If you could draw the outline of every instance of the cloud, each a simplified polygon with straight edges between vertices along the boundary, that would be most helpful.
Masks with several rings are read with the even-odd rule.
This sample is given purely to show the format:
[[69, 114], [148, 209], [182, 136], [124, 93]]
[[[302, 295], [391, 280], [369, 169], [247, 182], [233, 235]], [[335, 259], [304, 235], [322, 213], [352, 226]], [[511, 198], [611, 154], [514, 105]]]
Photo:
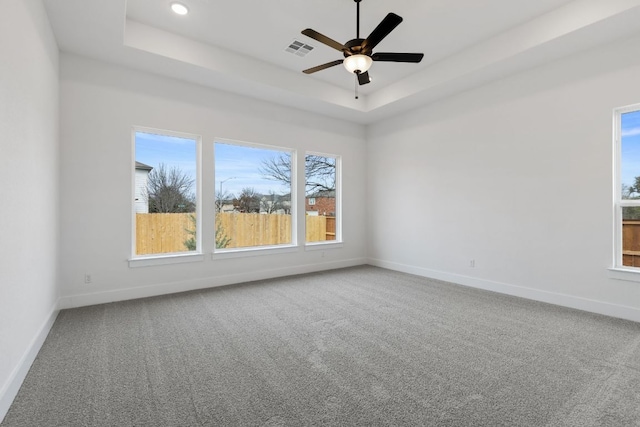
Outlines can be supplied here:
[[635, 128], [624, 129], [622, 130], [621, 135], [623, 137], [635, 136], [640, 135], [640, 127], [633, 127]]

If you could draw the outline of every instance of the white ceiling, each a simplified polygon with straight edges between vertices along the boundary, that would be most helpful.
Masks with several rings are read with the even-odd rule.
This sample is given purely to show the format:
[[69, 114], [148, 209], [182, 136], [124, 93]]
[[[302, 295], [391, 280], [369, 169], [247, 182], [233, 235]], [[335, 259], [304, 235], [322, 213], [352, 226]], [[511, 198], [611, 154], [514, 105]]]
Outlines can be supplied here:
[[[640, 0], [361, 0], [361, 37], [365, 38], [390, 11], [405, 19], [374, 51], [421, 52], [426, 55], [421, 64], [374, 63], [370, 71], [373, 83], [359, 88], [360, 99], [354, 99], [354, 78], [340, 65], [311, 75], [302, 74], [303, 69], [341, 58], [340, 53], [301, 34], [302, 29], [311, 28], [343, 43], [356, 37], [356, 3], [352, 0], [233, 0], [181, 0], [191, 9], [187, 16], [177, 16], [169, 8], [170, 0], [44, 0], [60, 50], [171, 77], [360, 123], [370, 123], [524, 69], [630, 35], [640, 31]], [[294, 39], [315, 46], [307, 56], [300, 57], [284, 51]]]

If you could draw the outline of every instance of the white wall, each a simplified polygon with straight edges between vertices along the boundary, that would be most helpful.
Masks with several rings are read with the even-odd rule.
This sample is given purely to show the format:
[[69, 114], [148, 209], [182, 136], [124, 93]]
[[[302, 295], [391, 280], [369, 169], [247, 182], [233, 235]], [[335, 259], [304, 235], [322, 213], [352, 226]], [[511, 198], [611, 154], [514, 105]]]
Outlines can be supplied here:
[[0, 225], [0, 420], [3, 418], [56, 314], [57, 292], [58, 182], [58, 51], [41, 0], [8, 0], [1, 3], [0, 23]]
[[[614, 108], [640, 102], [640, 38], [636, 37], [565, 59], [451, 98], [444, 101], [380, 123], [368, 129], [367, 150], [369, 218], [369, 255], [371, 263], [395, 269], [640, 321], [640, 283], [611, 279], [608, 270], [612, 265], [613, 218], [612, 199], [612, 121]], [[475, 259], [475, 269], [469, 265]]]
[[[211, 286], [269, 277], [365, 263], [366, 259], [365, 223], [361, 220], [365, 202], [364, 127], [165, 78], [101, 63], [75, 56], [63, 54], [61, 60], [61, 259], [62, 307], [67, 307]], [[132, 217], [131, 212], [132, 152], [131, 129], [135, 125], [202, 135], [204, 158], [212, 158], [213, 142], [216, 137], [283, 146], [341, 155], [343, 159], [344, 184], [343, 193], [343, 248], [324, 251], [305, 251], [303, 247], [292, 253], [214, 260], [207, 253], [203, 262], [138, 268], [130, 268]], [[203, 207], [203, 218], [213, 217], [213, 164], [204, 162], [202, 192], [208, 198]], [[209, 221], [203, 228], [205, 246], [213, 248], [214, 230]], [[91, 274], [93, 284], [84, 284], [84, 273]]]

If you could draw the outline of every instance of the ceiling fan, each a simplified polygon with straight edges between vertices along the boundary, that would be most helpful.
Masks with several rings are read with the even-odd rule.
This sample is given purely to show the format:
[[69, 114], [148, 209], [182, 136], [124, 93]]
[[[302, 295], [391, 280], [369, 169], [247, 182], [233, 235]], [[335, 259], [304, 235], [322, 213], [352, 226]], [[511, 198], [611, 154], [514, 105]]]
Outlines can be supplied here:
[[360, 39], [360, 0], [354, 0], [357, 5], [356, 38], [342, 44], [312, 29], [308, 28], [302, 31], [303, 34], [343, 53], [344, 58], [304, 70], [304, 74], [310, 74], [341, 64], [350, 72], [356, 74], [359, 84], [364, 85], [371, 81], [368, 71], [374, 61], [389, 62], [419, 63], [423, 59], [424, 53], [415, 53], [373, 52], [374, 48], [404, 20], [394, 13], [389, 13], [378, 25], [366, 39]]

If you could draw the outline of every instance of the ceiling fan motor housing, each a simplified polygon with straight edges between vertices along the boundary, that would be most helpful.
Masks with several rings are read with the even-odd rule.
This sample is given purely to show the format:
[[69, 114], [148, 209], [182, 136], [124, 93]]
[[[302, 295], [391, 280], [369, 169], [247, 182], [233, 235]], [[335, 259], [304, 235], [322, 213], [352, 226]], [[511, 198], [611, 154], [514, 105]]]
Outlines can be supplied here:
[[349, 41], [343, 45], [348, 48], [348, 51], [344, 51], [345, 58], [351, 55], [360, 54], [364, 54], [368, 56], [371, 56], [371, 51], [367, 52], [366, 49], [361, 48], [364, 41], [364, 39], [357, 38]]

